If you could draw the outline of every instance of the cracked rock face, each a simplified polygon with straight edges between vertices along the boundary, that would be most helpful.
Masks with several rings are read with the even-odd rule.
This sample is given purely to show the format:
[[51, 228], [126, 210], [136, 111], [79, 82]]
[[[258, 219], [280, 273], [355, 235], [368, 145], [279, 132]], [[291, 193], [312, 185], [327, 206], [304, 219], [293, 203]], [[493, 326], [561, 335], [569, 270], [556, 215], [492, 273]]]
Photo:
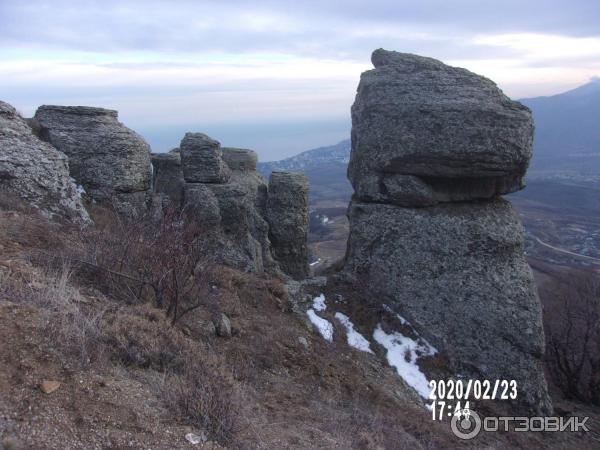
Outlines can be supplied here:
[[101, 108], [77, 106], [53, 106], [45, 105], [38, 108], [33, 121], [42, 138], [68, 156], [71, 175], [85, 188], [86, 192], [92, 199], [100, 201], [113, 199], [125, 208], [141, 208], [146, 199], [146, 193], [150, 190], [151, 173], [150, 148], [142, 137], [118, 121], [118, 115], [116, 111]]
[[371, 58], [376, 69], [363, 73], [352, 110], [352, 149], [348, 175], [356, 191], [348, 211], [350, 230], [344, 272], [350, 277], [369, 287], [375, 295], [408, 320], [448, 358], [450, 369], [469, 378], [488, 379], [515, 379], [519, 387], [518, 407], [526, 412], [549, 413], [551, 408], [543, 372], [544, 337], [540, 305], [532, 273], [523, 251], [523, 230], [516, 212], [500, 195], [520, 189], [531, 155], [533, 127], [530, 110], [506, 97], [493, 82], [463, 69], [453, 68], [433, 59], [377, 49]]
[[0, 190], [9, 195], [15, 195], [37, 208], [47, 216], [57, 216], [81, 223], [89, 222], [88, 214], [83, 206], [75, 184], [69, 174], [69, 168], [67, 156], [49, 144], [38, 139], [26, 122], [11, 105], [0, 101]]
[[363, 200], [397, 204], [403, 206], [424, 206], [447, 202], [488, 198], [522, 189], [524, 176], [532, 154], [533, 126], [532, 116], [528, 108], [506, 97], [492, 81], [461, 68], [451, 67], [431, 58], [379, 49], [372, 54], [372, 61], [375, 68], [362, 74], [352, 112], [352, 150], [348, 174], [357, 197]]

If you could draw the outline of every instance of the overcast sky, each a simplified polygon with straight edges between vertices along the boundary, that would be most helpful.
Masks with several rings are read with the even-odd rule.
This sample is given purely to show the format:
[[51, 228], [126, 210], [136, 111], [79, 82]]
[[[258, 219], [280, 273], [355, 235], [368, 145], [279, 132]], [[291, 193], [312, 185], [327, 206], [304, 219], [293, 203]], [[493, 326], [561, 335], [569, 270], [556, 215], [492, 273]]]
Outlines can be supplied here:
[[27, 117], [41, 104], [95, 105], [117, 109], [123, 122], [143, 135], [158, 152], [177, 146], [185, 131], [205, 131], [226, 145], [256, 148], [262, 160], [278, 159], [312, 147], [334, 143], [349, 136], [349, 111], [361, 71], [371, 68], [370, 53], [380, 47], [434, 57], [492, 78], [512, 98], [555, 94], [580, 85], [600, 74], [600, 1], [596, 0], [487, 0], [293, 1], [173, 1], [131, 0], [74, 1], [0, 0], [0, 98], [14, 105]]

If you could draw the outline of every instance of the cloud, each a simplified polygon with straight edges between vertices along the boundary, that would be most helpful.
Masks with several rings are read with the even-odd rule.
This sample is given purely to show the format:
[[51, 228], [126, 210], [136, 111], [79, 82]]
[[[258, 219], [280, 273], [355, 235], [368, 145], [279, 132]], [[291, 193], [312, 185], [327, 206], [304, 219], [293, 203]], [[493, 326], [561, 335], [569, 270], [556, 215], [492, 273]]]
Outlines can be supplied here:
[[0, 96], [30, 115], [41, 103], [88, 104], [119, 109], [122, 119], [148, 129], [192, 123], [207, 127], [227, 124], [347, 122], [360, 72], [370, 69], [370, 51], [380, 47], [428, 55], [493, 78], [510, 96], [519, 97], [551, 94], [584, 83], [600, 71], [600, 2], [585, 0], [478, 1], [456, 0], [383, 0], [366, 2], [362, 0], [281, 2], [273, 0], [239, 1], [79, 0], [1, 0], [0, 5]]

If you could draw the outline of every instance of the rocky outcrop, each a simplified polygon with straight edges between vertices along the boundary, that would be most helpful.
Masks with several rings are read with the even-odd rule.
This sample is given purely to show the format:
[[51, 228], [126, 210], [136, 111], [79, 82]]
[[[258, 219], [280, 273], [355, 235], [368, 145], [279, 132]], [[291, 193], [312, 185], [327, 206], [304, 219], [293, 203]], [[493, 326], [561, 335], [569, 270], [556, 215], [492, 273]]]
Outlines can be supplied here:
[[180, 145], [180, 150], [183, 167], [183, 175], [186, 182], [195, 183], [226, 183], [230, 177], [230, 170], [222, 158], [222, 150], [219, 142], [202, 133], [186, 133]]
[[112, 200], [118, 208], [125, 210], [143, 208], [150, 188], [151, 174], [150, 148], [143, 138], [118, 121], [118, 115], [116, 111], [93, 107], [73, 106], [52, 106], [44, 105], [37, 109], [34, 119], [34, 124], [39, 130], [40, 136], [68, 156], [71, 174], [85, 189], [90, 198], [97, 201]]
[[522, 227], [514, 209], [498, 195], [520, 189], [530, 157], [533, 127], [530, 113], [525, 107], [507, 98], [491, 81], [467, 71], [447, 66], [438, 61], [413, 55], [377, 50], [373, 55], [374, 70], [363, 73], [352, 112], [352, 153], [348, 175], [355, 189], [355, 195], [349, 207], [350, 232], [344, 269], [346, 274], [363, 282], [396, 311], [416, 326], [421, 334], [447, 355], [453, 370], [470, 378], [491, 379], [516, 379], [519, 387], [518, 401], [531, 412], [546, 413], [551, 410], [541, 360], [545, 347], [540, 307], [532, 274], [524, 256]]
[[48, 216], [57, 216], [81, 223], [89, 221], [87, 213], [81, 202], [81, 198], [75, 185], [69, 174], [69, 167], [66, 155], [35, 136], [26, 122], [11, 105], [0, 101], [0, 189], [4, 195], [17, 197], [24, 200], [29, 204], [37, 208], [44, 214]]
[[473, 74], [465, 69], [450, 67], [434, 59], [379, 49], [372, 54], [373, 69], [362, 74], [352, 112], [352, 150], [348, 172], [349, 178], [359, 199], [408, 206], [425, 206], [439, 203], [487, 198], [519, 190], [523, 187], [523, 178], [532, 154], [533, 128], [531, 113], [525, 106], [506, 97], [491, 80]]
[[222, 151], [223, 155], [223, 159], [231, 170], [250, 171], [257, 171], [258, 154], [252, 150], [235, 148], [223, 148]]
[[272, 172], [270, 179], [266, 213], [270, 228], [270, 234], [274, 256], [281, 266], [283, 271], [298, 279], [306, 278], [309, 274], [307, 241], [308, 235], [308, 201], [309, 185], [307, 177], [303, 173], [280, 172]]
[[183, 177], [180, 152], [178, 148], [166, 153], [152, 153], [151, 159], [153, 170], [152, 174], [153, 188], [154, 192], [164, 195], [175, 207], [181, 207], [183, 203], [185, 182]]
[[[154, 169], [154, 192], [168, 199], [168, 204], [183, 207], [186, 219], [198, 224], [212, 238], [213, 252], [222, 263], [244, 270], [259, 273], [281, 274], [281, 270], [291, 276], [303, 278], [309, 271], [297, 267], [307, 267], [306, 240], [306, 227], [300, 243], [297, 236], [294, 245], [302, 250], [284, 249], [283, 244], [274, 247], [271, 242], [270, 226], [267, 221], [268, 211], [269, 186], [256, 170], [257, 154], [252, 150], [232, 148], [221, 149], [219, 142], [201, 133], [187, 133], [181, 143], [181, 151], [175, 150], [165, 154], [156, 154], [152, 157]], [[274, 218], [284, 217], [286, 212], [292, 211], [296, 221], [308, 223], [307, 194], [306, 179], [301, 187], [301, 207], [297, 211], [295, 205], [284, 203], [294, 199], [289, 196], [281, 199], [281, 205], [274, 200], [271, 205], [280, 205], [272, 210]], [[277, 176], [273, 188], [274, 196], [282, 196], [284, 183]], [[293, 190], [300, 186], [292, 183], [287, 187]], [[276, 260], [282, 254], [283, 261]]]

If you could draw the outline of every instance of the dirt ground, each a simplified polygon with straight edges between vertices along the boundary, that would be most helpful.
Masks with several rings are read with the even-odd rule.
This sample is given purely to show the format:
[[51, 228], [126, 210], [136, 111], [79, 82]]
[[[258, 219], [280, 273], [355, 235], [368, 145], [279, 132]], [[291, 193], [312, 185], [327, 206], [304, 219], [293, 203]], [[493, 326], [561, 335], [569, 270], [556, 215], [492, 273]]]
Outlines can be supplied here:
[[[454, 437], [447, 422], [434, 422], [418, 396], [386, 362], [384, 349], [371, 341], [375, 354], [363, 353], [347, 345], [344, 328], [327, 313], [334, 326], [334, 342], [328, 343], [316, 332], [303, 310], [310, 304], [292, 304], [278, 280], [265, 279], [222, 267], [212, 282], [217, 292], [217, 311], [231, 319], [231, 337], [219, 337], [213, 330], [214, 308], [200, 308], [173, 327], [164, 317], [164, 312], [150, 305], [126, 304], [74, 274], [66, 279], [30, 257], [37, 249], [57, 254], [75, 240], [70, 232], [27, 213], [0, 211], [0, 360], [0, 442], [8, 449], [181, 449], [187, 448], [334, 449], [542, 448], [598, 448], [597, 435], [573, 436], [528, 435], [516, 433], [486, 434], [466, 443]], [[323, 289], [337, 309], [349, 315], [363, 335], [370, 338], [375, 322], [386, 319], [382, 312], [355, 305], [362, 300], [333, 283]], [[52, 393], [42, 393], [41, 385], [44, 380], [58, 381], [61, 385]], [[203, 443], [193, 445], [185, 437], [190, 433], [203, 437]], [[596, 410], [584, 410], [597, 422], [599, 415]], [[571, 412], [581, 412], [581, 406], [571, 405]]]

